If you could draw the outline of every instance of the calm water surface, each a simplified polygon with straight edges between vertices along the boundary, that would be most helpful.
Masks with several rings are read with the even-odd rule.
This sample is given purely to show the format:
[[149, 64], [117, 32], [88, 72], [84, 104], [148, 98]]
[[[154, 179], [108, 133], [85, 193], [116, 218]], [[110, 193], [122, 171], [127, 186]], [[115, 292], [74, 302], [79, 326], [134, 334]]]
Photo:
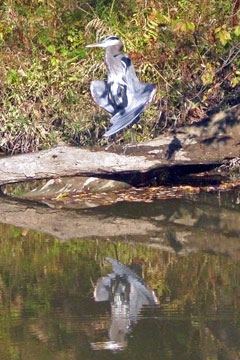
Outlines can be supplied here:
[[[62, 209], [51, 209], [31, 204], [19, 203], [5, 199], [1, 199], [0, 232], [0, 360], [81, 359], [153, 359], [231, 359], [240, 359], [240, 218], [239, 191], [226, 194], [205, 195], [193, 199], [161, 201], [154, 203], [121, 204], [99, 209], [73, 212]], [[118, 259], [118, 264], [110, 259]]]

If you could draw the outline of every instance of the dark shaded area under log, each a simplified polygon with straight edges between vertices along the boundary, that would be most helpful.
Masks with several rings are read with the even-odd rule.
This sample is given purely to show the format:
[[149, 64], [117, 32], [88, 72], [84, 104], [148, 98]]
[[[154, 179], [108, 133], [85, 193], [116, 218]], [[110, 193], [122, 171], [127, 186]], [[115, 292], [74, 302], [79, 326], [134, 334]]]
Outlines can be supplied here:
[[222, 164], [190, 164], [188, 165], [175, 165], [158, 168], [149, 171], [145, 173], [139, 172], [130, 172], [111, 175], [102, 175], [98, 176], [99, 178], [116, 180], [119, 181], [123, 181], [133, 186], [137, 187], [148, 186], [166, 185], [173, 184], [171, 185], [189, 184], [193, 185], [214, 184], [220, 184], [223, 179], [215, 174], [209, 177], [203, 176], [198, 178], [191, 177], [187, 175], [192, 174], [196, 174], [208, 172], [217, 168]]

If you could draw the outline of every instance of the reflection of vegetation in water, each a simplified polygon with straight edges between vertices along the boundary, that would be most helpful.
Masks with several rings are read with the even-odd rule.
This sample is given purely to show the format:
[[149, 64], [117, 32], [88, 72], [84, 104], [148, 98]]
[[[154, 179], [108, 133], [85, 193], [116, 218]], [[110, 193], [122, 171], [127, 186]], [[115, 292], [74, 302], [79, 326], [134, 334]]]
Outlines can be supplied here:
[[43, 185], [45, 184], [47, 180], [43, 179], [45, 180], [37, 180], [25, 182], [21, 182], [16, 184], [8, 184], [1, 186], [2, 191], [3, 189], [4, 194], [10, 195], [13, 197], [20, 197], [25, 194], [25, 193], [34, 189], [40, 184]]
[[[56, 354], [56, 359], [64, 359], [71, 353], [73, 359], [78, 358], [77, 353], [81, 350], [82, 357], [88, 354], [88, 337], [92, 335], [97, 328], [105, 327], [104, 319], [98, 321], [93, 316], [88, 323], [82, 321], [83, 316], [96, 314], [100, 312], [105, 313], [108, 309], [103, 305], [94, 303], [92, 297], [93, 285], [100, 276], [108, 272], [109, 268], [102, 267], [106, 256], [115, 258], [117, 254], [120, 261], [126, 265], [136, 261], [143, 263], [144, 279], [151, 288], [157, 290], [158, 296], [162, 297], [161, 304], [171, 310], [187, 311], [194, 315], [206, 312], [210, 307], [217, 310], [230, 305], [236, 309], [239, 304], [240, 292], [238, 284], [240, 276], [238, 263], [226, 257], [214, 256], [207, 254], [197, 254], [186, 257], [182, 257], [142, 246], [131, 247], [125, 243], [119, 243], [113, 244], [109, 242], [74, 240], [65, 243], [51, 236], [2, 225], [0, 229], [0, 334], [0, 354], [2, 359], [32, 359], [49, 358], [50, 354]], [[169, 303], [165, 302], [166, 297], [170, 298]]]
[[171, 296], [174, 303], [182, 308], [187, 305], [197, 304], [199, 313], [203, 308], [207, 310], [209, 306], [214, 306], [216, 309], [220, 306], [228, 306], [237, 305], [240, 293], [240, 289], [237, 285], [240, 279], [239, 264], [227, 258], [220, 256], [215, 256], [203, 254], [200, 257], [198, 253], [186, 258], [182, 258], [175, 262], [172, 269], [170, 269], [165, 280], [171, 290]]

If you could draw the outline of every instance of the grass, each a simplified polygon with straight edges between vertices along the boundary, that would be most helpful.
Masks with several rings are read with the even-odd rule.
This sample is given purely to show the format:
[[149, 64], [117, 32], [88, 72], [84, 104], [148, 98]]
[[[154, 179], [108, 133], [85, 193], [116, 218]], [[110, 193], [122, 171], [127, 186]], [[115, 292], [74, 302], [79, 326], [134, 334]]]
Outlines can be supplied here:
[[[89, 86], [92, 79], [104, 78], [106, 74], [102, 51], [85, 49], [86, 45], [105, 35], [114, 34], [119, 36], [125, 44], [125, 49], [131, 56], [139, 77], [143, 81], [157, 83], [158, 91], [154, 102], [144, 113], [137, 132], [137, 141], [153, 138], [166, 130], [199, 120], [208, 111], [217, 105], [221, 107], [234, 104], [240, 81], [240, 58], [238, 9], [233, 7], [232, 1], [216, 1], [166, 0], [162, 2], [135, 0], [118, 2], [105, 0], [93, 1], [90, 5], [86, 2], [55, 0], [46, 1], [28, 0], [23, 2], [18, 0], [3, 0], [0, 6], [1, 17], [0, 24], [0, 95], [1, 113], [0, 150], [9, 154], [33, 151], [52, 146], [62, 141], [82, 146], [98, 144], [103, 146], [108, 141], [102, 137], [109, 124], [109, 116], [94, 104], [89, 93]], [[118, 141], [129, 142], [130, 132], [126, 130], [117, 136]]]

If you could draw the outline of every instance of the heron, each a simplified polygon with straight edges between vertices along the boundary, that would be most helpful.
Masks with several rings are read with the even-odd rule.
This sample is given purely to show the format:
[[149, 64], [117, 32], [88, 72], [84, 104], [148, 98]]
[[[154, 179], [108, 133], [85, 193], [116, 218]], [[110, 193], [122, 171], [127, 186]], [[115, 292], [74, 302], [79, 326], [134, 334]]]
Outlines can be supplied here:
[[90, 91], [94, 101], [98, 105], [106, 111], [112, 116], [110, 120], [111, 125], [104, 135], [106, 137], [112, 136], [129, 125], [132, 125], [140, 120], [140, 115], [147, 106], [153, 99], [156, 92], [157, 86], [154, 84], [140, 82], [136, 75], [136, 73], [130, 57], [127, 54], [123, 53], [123, 43], [117, 36], [108, 36], [105, 39], [98, 43], [87, 45], [88, 48], [93, 47], [105, 48], [105, 63], [107, 70], [107, 80], [93, 80], [90, 85]]

